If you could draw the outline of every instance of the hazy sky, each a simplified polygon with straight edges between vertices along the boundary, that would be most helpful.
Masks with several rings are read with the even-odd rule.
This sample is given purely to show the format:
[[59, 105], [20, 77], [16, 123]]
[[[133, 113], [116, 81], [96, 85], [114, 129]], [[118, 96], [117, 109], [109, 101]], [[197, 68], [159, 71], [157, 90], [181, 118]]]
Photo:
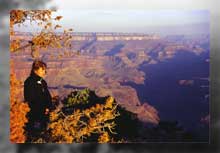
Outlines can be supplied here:
[[155, 9], [170, 9], [187, 10], [204, 9], [209, 10], [213, 13], [219, 12], [220, 1], [218, 0], [167, 0], [52, 0], [47, 4], [47, 8], [55, 7], [60, 10], [65, 9], [117, 9], [121, 10], [128, 9], [140, 9], [144, 10]]
[[[64, 17], [57, 23], [61, 24], [65, 28], [73, 28], [75, 32], [125, 32], [150, 33], [169, 34], [196, 33], [209, 33], [209, 11], [205, 10], [136, 10], [132, 9], [124, 10], [102, 9], [77, 9], [73, 10], [59, 10], [56, 12], [54, 12], [54, 16], [60, 15]], [[22, 29], [26, 31], [30, 31], [30, 27], [22, 27]]]

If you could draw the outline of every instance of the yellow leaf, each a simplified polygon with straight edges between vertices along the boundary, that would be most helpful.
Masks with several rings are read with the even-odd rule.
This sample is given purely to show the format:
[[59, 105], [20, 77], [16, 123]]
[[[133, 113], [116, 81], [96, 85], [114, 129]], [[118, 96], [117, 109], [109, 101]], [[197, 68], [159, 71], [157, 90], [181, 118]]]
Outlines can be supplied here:
[[52, 23], [50, 21], [48, 24], [47, 22], [47, 26], [51, 27], [52, 25]]

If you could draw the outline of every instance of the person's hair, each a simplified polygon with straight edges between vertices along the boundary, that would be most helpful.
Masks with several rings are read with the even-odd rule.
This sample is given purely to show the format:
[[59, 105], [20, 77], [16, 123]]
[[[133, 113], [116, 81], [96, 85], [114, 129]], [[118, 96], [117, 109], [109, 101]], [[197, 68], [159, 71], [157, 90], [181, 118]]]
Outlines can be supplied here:
[[47, 66], [45, 62], [44, 64], [44, 62], [39, 60], [35, 60], [32, 65], [31, 74], [32, 74], [36, 73], [34, 71], [39, 69], [40, 68], [45, 68], [45, 70]]

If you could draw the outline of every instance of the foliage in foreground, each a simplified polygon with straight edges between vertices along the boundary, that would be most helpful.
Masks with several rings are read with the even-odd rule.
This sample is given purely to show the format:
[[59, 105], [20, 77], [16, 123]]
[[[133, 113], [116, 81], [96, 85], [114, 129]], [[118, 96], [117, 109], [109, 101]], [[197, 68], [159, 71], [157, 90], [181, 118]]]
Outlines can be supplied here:
[[[24, 132], [25, 132], [23, 127], [24, 127], [28, 120], [27, 121], [26, 115], [30, 110], [28, 104], [21, 101], [19, 99], [16, 95], [20, 95], [21, 82], [16, 79], [15, 73], [11, 70], [12, 71], [10, 75], [10, 141], [13, 143], [24, 143], [26, 138]], [[12, 67], [12, 62], [11, 65]]]
[[111, 143], [143, 142], [191, 142], [199, 138], [195, 135], [185, 130], [178, 122], [162, 121], [157, 125], [151, 125], [148, 123], [144, 123], [137, 119], [137, 115], [129, 111], [117, 104], [114, 98], [110, 96], [106, 97], [98, 97], [95, 92], [88, 89], [72, 91], [70, 94], [61, 101], [63, 103], [59, 107], [50, 113], [50, 122], [47, 131], [44, 131], [44, 137], [37, 140], [33, 140], [33, 142], [42, 143], [48, 142], [59, 143], [75, 143], [73, 142], [82, 143], [86, 142]]
[[[56, 30], [62, 28], [62, 26], [58, 24], [55, 25], [53, 24], [62, 19], [62, 16], [57, 16], [53, 18], [52, 15], [53, 11], [49, 10], [11, 10], [10, 13], [10, 52], [24, 51], [24, 47], [25, 48], [30, 46], [31, 50], [30, 56], [31, 55], [33, 59], [37, 59], [41, 57], [40, 56], [39, 50], [46, 50], [50, 47], [51, 48], [71, 48], [71, 42], [70, 44], [72, 37], [70, 33], [74, 30], [72, 28], [68, 29], [65, 29], [57, 35]], [[14, 27], [16, 25], [25, 27], [28, 23], [32, 24], [33, 21], [40, 29], [40, 31], [38, 32], [32, 33], [33, 36], [30, 41], [24, 45], [23, 40], [17, 37], [13, 38], [15, 34]]]
[[94, 92], [87, 89], [83, 89], [85, 90], [71, 92], [62, 102], [63, 106], [61, 109], [57, 109], [50, 114], [50, 119], [51, 123], [49, 125], [50, 139], [49, 141], [61, 143], [63, 142], [67, 143], [78, 142], [97, 142], [101, 143], [110, 142], [119, 142], [123, 140], [123, 137], [118, 136], [120, 135], [119, 130], [124, 130], [119, 128], [118, 117], [119, 119], [123, 113], [123, 116], [126, 111], [119, 106], [116, 102], [113, 97], [109, 96], [110, 97], [103, 97], [101, 98], [96, 96]]

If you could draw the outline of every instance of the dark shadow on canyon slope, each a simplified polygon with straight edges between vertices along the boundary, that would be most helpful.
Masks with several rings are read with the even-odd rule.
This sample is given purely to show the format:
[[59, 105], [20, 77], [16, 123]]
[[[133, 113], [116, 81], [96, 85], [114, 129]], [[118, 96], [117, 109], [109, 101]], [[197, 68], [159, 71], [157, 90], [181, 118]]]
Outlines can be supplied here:
[[[209, 63], [206, 62], [206, 59], [210, 57], [208, 52], [204, 53], [199, 56], [191, 52], [183, 51], [178, 51], [176, 55], [171, 59], [155, 64], [150, 64], [144, 63], [140, 66], [140, 70], [144, 71], [146, 75], [145, 85], [140, 85], [130, 82], [122, 84], [125, 85], [129, 85], [136, 89], [139, 99], [142, 103], [147, 102], [154, 107], [159, 111], [159, 115], [161, 120], [170, 121], [178, 121], [180, 124], [207, 139], [208, 142], [208, 126], [201, 125], [200, 119], [208, 114], [209, 114], [209, 97], [207, 96], [209, 93], [209, 84], [208, 80], [204, 79], [209, 77]], [[188, 85], [180, 85], [179, 82], [181, 80], [193, 80], [193, 83]]]

